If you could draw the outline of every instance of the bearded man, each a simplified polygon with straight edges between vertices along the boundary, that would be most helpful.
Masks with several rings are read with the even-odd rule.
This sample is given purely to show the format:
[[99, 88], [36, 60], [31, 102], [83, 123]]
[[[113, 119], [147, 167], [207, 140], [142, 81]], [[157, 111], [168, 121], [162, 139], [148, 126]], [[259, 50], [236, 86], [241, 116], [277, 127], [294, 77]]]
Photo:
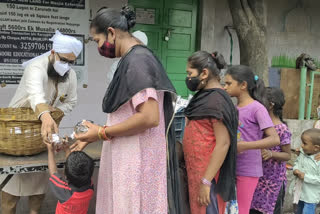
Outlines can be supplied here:
[[[83, 45], [80, 41], [73, 37], [61, 34], [58, 30], [50, 40], [54, 43], [52, 50], [26, 62], [22, 65], [25, 69], [22, 78], [14, 96], [8, 107], [18, 108], [19, 107], [31, 107], [42, 122], [41, 130], [41, 134], [44, 141], [50, 141], [52, 133], [58, 133], [58, 127], [50, 114], [51, 111], [62, 111], [65, 115], [72, 111], [77, 102], [77, 80], [75, 71], [70, 66], [74, 64], [78, 55], [81, 53]], [[39, 173], [31, 173], [14, 175], [1, 192], [1, 207], [2, 213], [9, 214], [16, 214], [16, 206], [21, 196], [29, 196], [29, 202], [30, 214], [38, 214], [47, 189], [48, 179], [48, 172], [41, 172]]]

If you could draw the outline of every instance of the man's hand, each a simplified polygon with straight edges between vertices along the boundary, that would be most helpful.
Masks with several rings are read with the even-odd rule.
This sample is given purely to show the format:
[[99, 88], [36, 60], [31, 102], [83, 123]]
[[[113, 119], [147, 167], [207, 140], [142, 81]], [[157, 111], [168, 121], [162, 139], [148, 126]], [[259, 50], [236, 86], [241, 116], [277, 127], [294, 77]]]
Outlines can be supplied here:
[[52, 134], [54, 133], [58, 133], [58, 129], [57, 125], [53, 119], [52, 118], [49, 112], [46, 112], [42, 114], [40, 118], [42, 122], [41, 131], [41, 135], [44, 141], [44, 142], [49, 143], [52, 139]]

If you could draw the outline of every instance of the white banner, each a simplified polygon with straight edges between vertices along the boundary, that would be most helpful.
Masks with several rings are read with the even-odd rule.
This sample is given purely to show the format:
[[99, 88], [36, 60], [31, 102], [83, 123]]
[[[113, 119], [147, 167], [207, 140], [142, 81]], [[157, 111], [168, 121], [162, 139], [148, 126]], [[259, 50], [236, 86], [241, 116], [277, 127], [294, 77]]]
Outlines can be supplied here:
[[[73, 36], [84, 42], [85, 38], [89, 38], [89, 1], [81, 0], [0, 0], [0, 83], [4, 83], [8, 85], [15, 85], [19, 84], [23, 71], [21, 63], [48, 51], [52, 49], [52, 44], [49, 40], [57, 29], [62, 33]], [[77, 59], [76, 63], [73, 67], [77, 74], [79, 87], [87, 83], [88, 78], [87, 69], [87, 51], [84, 44], [84, 50]]]

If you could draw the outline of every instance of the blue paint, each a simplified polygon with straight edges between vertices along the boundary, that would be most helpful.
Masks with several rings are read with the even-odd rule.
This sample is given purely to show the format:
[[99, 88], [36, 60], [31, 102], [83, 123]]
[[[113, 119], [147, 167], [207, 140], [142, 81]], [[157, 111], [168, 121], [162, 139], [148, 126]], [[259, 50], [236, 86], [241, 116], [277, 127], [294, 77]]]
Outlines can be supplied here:
[[275, 87], [280, 88], [281, 74], [280, 68], [272, 67], [270, 67], [269, 70], [269, 86], [271, 87]]

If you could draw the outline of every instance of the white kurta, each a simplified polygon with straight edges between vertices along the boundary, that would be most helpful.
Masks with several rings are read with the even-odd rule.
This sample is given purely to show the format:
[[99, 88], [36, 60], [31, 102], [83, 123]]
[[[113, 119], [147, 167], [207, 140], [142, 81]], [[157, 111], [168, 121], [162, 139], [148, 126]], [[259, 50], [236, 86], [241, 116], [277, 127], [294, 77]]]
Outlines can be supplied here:
[[[48, 79], [47, 70], [49, 60], [47, 56], [37, 59], [27, 66], [24, 72], [23, 76], [14, 96], [9, 105], [9, 107], [30, 107], [35, 110], [36, 105], [42, 103], [53, 104], [52, 106], [58, 108], [64, 112], [64, 114], [71, 112], [75, 105], [77, 100], [77, 79], [74, 70], [70, 70], [68, 79], [64, 82], [58, 84], [58, 95], [55, 101], [53, 100], [56, 93], [55, 83], [49, 77]], [[16, 196], [25, 196], [43, 194], [47, 191], [48, 177], [48, 172], [43, 172], [39, 173], [35, 173], [14, 175], [12, 178], [3, 189], [3, 191]], [[4, 179], [4, 176], [0, 176], [0, 181]], [[67, 99], [58, 99], [63, 96]]]

